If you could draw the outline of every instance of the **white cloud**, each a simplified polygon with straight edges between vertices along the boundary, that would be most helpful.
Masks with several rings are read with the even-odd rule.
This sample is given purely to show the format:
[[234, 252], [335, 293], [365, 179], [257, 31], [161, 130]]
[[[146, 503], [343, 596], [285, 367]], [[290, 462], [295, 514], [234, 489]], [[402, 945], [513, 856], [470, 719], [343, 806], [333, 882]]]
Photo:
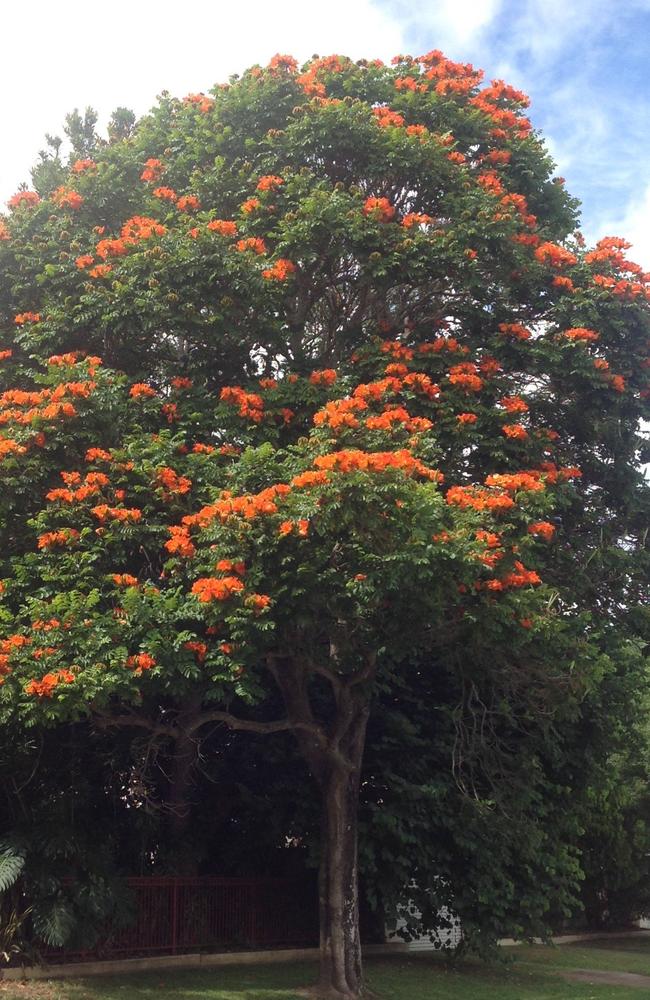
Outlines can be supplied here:
[[621, 235], [632, 244], [632, 248], [628, 253], [629, 258], [641, 264], [646, 270], [650, 271], [650, 177], [648, 177], [642, 190], [642, 194], [630, 202], [621, 216], [613, 220], [605, 220], [596, 224], [593, 235], [594, 241], [608, 235]]
[[156, 94], [165, 89], [179, 95], [201, 91], [256, 62], [265, 63], [276, 52], [290, 53], [303, 61], [313, 54], [341, 53], [356, 58], [390, 58], [404, 47], [401, 24], [390, 13], [369, 0], [333, 0], [318, 6], [301, 0], [225, 2], [221, 0], [186, 0], [181, 4], [166, 4], [149, 0], [114, 0], [101, 6], [85, 0], [45, 0], [31, 4], [29, 9], [13, 0], [5, 0], [0, 16], [4, 44], [0, 66], [0, 133], [3, 149], [0, 165], [0, 203], [13, 193], [18, 182], [27, 179], [46, 132], [59, 133], [65, 114], [75, 107], [94, 106], [104, 123], [115, 106], [124, 105], [142, 114], [154, 103]]
[[[410, 0], [386, 0], [381, 5], [384, 10], [388, 9], [398, 20], [406, 37], [426, 40], [422, 51], [434, 48], [442, 49], [445, 54], [456, 59], [465, 60], [475, 52], [484, 30], [495, 20], [505, 0], [423, 0], [418, 6]], [[423, 52], [411, 52], [417, 56]]]

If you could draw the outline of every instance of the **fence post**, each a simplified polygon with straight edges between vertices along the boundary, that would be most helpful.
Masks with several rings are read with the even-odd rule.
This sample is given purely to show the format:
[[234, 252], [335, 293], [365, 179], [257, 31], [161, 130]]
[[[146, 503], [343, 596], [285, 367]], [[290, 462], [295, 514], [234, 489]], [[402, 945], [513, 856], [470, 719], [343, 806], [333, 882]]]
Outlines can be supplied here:
[[177, 878], [174, 878], [172, 888], [172, 951], [174, 954], [177, 950], [178, 918], [178, 882]]

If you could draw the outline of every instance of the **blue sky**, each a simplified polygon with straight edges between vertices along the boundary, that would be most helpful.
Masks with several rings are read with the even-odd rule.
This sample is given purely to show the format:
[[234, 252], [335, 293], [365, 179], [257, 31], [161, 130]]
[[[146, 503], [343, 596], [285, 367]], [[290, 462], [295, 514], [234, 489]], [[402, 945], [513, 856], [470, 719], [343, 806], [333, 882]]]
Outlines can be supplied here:
[[411, 0], [331, 0], [318, 5], [300, 0], [242, 0], [186, 0], [181, 4], [163, 4], [156, 0], [113, 0], [107, 5], [94, 5], [85, 0], [32, 0], [28, 17], [24, 3], [4, 0], [0, 14], [0, 29], [6, 41], [0, 66], [0, 137], [0, 202], [5, 201], [27, 175], [45, 133], [59, 130], [65, 114], [75, 106], [93, 105], [105, 122], [114, 106], [127, 105], [142, 114], [162, 88], [178, 94], [202, 90], [255, 62], [266, 62], [274, 52], [291, 52], [302, 61], [314, 52], [387, 59], [399, 52], [420, 53], [439, 47], [450, 57], [484, 67], [487, 77], [500, 77], [525, 90], [532, 98], [531, 119], [543, 133], [571, 193], [582, 199], [584, 231], [591, 242], [604, 235], [623, 234], [635, 243], [634, 256], [650, 270], [650, 0], [421, 0], [419, 7]]

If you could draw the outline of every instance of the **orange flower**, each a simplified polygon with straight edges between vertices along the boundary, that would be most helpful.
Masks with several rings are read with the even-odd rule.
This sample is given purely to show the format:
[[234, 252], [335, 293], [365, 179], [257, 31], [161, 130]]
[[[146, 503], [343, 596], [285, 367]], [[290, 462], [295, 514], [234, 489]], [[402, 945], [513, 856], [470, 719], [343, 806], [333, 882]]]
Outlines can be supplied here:
[[113, 574], [112, 578], [115, 585], [122, 587], [137, 587], [139, 582], [137, 577], [126, 573], [121, 574]]
[[478, 419], [477, 415], [472, 413], [464, 412], [457, 415], [456, 420], [462, 425], [467, 425], [476, 423]]
[[244, 576], [246, 567], [244, 561], [237, 561], [235, 562], [229, 559], [221, 559], [216, 564], [215, 569], [220, 572], [232, 573], [232, 572], [236, 573], [240, 576]]
[[198, 210], [200, 206], [200, 202], [197, 196], [193, 195], [186, 195], [179, 198], [177, 202], [177, 208], [179, 211], [186, 212], [194, 211]]
[[205, 660], [207, 655], [208, 647], [205, 642], [191, 640], [184, 643], [184, 648], [194, 653], [196, 658], [199, 663], [203, 663]]
[[88, 268], [93, 264], [94, 260], [93, 255], [83, 255], [75, 259], [75, 263], [77, 268], [82, 269]]
[[288, 279], [290, 275], [296, 271], [296, 265], [288, 259], [280, 258], [269, 268], [263, 270], [262, 275], [265, 280], [282, 282]]
[[257, 611], [261, 611], [268, 607], [271, 604], [271, 600], [270, 596], [261, 594], [252, 594], [246, 599], [246, 603], [251, 606]]
[[171, 383], [172, 387], [179, 390], [183, 389], [187, 389], [191, 388], [193, 384], [191, 379], [184, 377], [175, 377], [171, 379]]
[[51, 200], [59, 207], [70, 208], [75, 210], [83, 204], [84, 200], [83, 196], [75, 191], [67, 189], [63, 186], [59, 186], [51, 195]]
[[125, 243], [130, 245], [139, 240], [147, 239], [153, 236], [161, 236], [165, 234], [166, 230], [165, 226], [150, 217], [142, 216], [137, 215], [132, 217], [125, 221], [121, 229], [121, 235], [122, 239]]
[[85, 158], [87, 159], [79, 159], [74, 162], [71, 168], [72, 172], [76, 174], [79, 174], [92, 169], [96, 168], [97, 164], [91, 159]]
[[192, 487], [192, 482], [189, 478], [181, 476], [174, 470], [168, 467], [164, 467], [158, 470], [156, 480], [158, 485], [162, 487], [166, 494], [175, 494], [182, 495], [188, 493]]
[[329, 482], [330, 478], [329, 474], [325, 471], [306, 471], [294, 477], [291, 481], [291, 486], [298, 488], [303, 488], [318, 485], [323, 485]]
[[183, 98], [183, 104], [193, 105], [197, 110], [204, 114], [209, 112], [211, 110], [215, 103], [214, 99], [201, 93], [199, 94], [190, 94]]
[[90, 269], [88, 273], [90, 277], [95, 278], [100, 278], [107, 277], [112, 270], [112, 266], [105, 264], [100, 264]]
[[124, 664], [128, 669], [133, 670], [136, 675], [141, 675], [144, 671], [149, 670], [156, 665], [156, 659], [147, 652], [128, 656]]
[[384, 106], [372, 108], [377, 123], [381, 128], [392, 127], [401, 127], [405, 121], [404, 117], [398, 113]]
[[142, 516], [142, 511], [137, 508], [112, 508], [106, 504], [102, 504], [91, 508], [90, 513], [102, 523], [109, 519], [120, 522], [136, 522], [141, 520]]
[[153, 158], [149, 158], [145, 163], [143, 172], [140, 174], [142, 180], [150, 182], [156, 182], [164, 172], [165, 168], [163, 164], [159, 159]]
[[322, 385], [329, 386], [333, 385], [337, 378], [337, 372], [333, 369], [327, 369], [323, 370], [316, 370], [311, 373], [309, 377], [310, 383], [314, 385]]
[[57, 531], [47, 532], [39, 536], [38, 541], [38, 549], [47, 549], [64, 546], [71, 542], [75, 541], [79, 536], [79, 531], [71, 528], [64, 528]]
[[266, 246], [263, 239], [254, 237], [249, 237], [238, 241], [235, 245], [236, 250], [243, 252], [249, 250], [259, 255], [262, 255], [266, 253]]
[[538, 521], [530, 524], [527, 529], [529, 534], [534, 535], [538, 535], [547, 541], [550, 541], [555, 532], [555, 528], [552, 523], [545, 521]]
[[385, 223], [390, 222], [394, 217], [396, 213], [394, 208], [386, 197], [369, 197], [364, 201], [363, 211], [365, 215], [373, 216], [379, 221]]
[[39, 323], [41, 318], [39, 313], [29, 312], [25, 312], [15, 316], [14, 321], [15, 325], [23, 325], [28, 322], [33, 323]]
[[530, 339], [531, 335], [530, 331], [528, 330], [520, 324], [514, 323], [501, 323], [499, 326], [499, 331], [504, 334], [512, 337], [515, 339], [522, 341]]
[[110, 452], [102, 449], [93, 447], [87, 450], [85, 456], [86, 460], [91, 462], [96, 461], [111, 461], [112, 457]]
[[598, 340], [600, 335], [591, 329], [578, 327], [569, 329], [563, 332], [562, 336], [567, 339], [573, 341], [590, 342], [594, 342]]
[[527, 412], [529, 408], [525, 401], [520, 396], [517, 395], [513, 396], [509, 396], [503, 397], [499, 400], [499, 404], [505, 408], [508, 413], [522, 413]]
[[502, 433], [508, 438], [512, 439], [525, 440], [528, 436], [528, 431], [520, 424], [505, 424], [502, 428]]
[[192, 586], [191, 591], [198, 599], [202, 603], [208, 603], [212, 601], [223, 601], [227, 600], [235, 594], [244, 590], [244, 583], [237, 577], [228, 576], [223, 578], [213, 578], [211, 577], [198, 579]]
[[433, 223], [433, 218], [423, 213], [411, 212], [404, 215], [402, 222], [402, 226], [406, 228], [411, 228], [415, 226], [428, 225]]
[[32, 207], [38, 204], [41, 200], [39, 195], [33, 191], [19, 191], [10, 198], [7, 202], [9, 209], [14, 210], [20, 206]]
[[8, 349], [4, 350], [0, 350], [0, 360], [4, 360], [8, 359], [12, 357], [13, 353], [12, 349]]
[[282, 177], [275, 175], [266, 175], [261, 177], [257, 185], [257, 190], [264, 191], [273, 190], [283, 184], [284, 182]]
[[454, 366], [450, 369], [449, 378], [450, 383], [457, 386], [465, 392], [476, 392], [480, 391], [483, 385], [483, 381], [477, 374], [477, 366], [471, 362], [465, 362]]
[[534, 252], [534, 256], [539, 262], [551, 264], [550, 266], [559, 268], [565, 265], [571, 265], [576, 263], [577, 259], [573, 253], [556, 244], [549, 242], [544, 242]]
[[207, 229], [218, 233], [224, 236], [233, 236], [237, 235], [237, 224], [233, 221], [216, 219], [211, 221], [207, 225]]
[[261, 202], [256, 198], [249, 198], [242, 203], [241, 207], [241, 211], [245, 214], [251, 214], [261, 206]]
[[10, 235], [9, 231], [4, 222], [0, 218], [0, 241], [7, 241], [10, 239]]
[[132, 385], [129, 391], [130, 398], [153, 397], [157, 395], [154, 389], [149, 385], [142, 383], [137, 383]]
[[176, 202], [178, 197], [176, 192], [172, 189], [168, 187], [158, 187], [153, 190], [153, 196], [159, 199], [169, 201], [173, 203]]
[[177, 555], [184, 558], [192, 558], [196, 550], [194, 545], [191, 540], [188, 528], [181, 526], [171, 526], [167, 529], [172, 537], [166, 542], [164, 547], [173, 555]]

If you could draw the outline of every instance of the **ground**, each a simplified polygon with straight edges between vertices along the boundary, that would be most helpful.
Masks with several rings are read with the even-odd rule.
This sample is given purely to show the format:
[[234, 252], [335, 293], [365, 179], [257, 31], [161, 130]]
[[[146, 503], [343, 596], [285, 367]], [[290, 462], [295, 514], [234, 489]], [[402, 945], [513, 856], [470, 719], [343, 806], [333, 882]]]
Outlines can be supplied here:
[[[369, 984], [381, 1000], [639, 1000], [650, 995], [650, 984], [619, 985], [597, 981], [599, 972], [618, 974], [623, 981], [627, 974], [650, 977], [650, 936], [637, 935], [626, 938], [549, 948], [540, 946], [503, 949], [506, 962], [488, 966], [474, 961], [452, 968], [438, 958], [425, 953], [368, 959], [366, 968]], [[101, 976], [75, 982], [0, 983], [0, 1000], [151, 1000], [251, 1000], [301, 1000], [301, 988], [315, 978], [315, 966], [308, 963], [252, 967], [232, 967], [197, 970], [168, 970], [115, 977]], [[568, 981], [565, 977], [586, 971], [585, 981]]]

